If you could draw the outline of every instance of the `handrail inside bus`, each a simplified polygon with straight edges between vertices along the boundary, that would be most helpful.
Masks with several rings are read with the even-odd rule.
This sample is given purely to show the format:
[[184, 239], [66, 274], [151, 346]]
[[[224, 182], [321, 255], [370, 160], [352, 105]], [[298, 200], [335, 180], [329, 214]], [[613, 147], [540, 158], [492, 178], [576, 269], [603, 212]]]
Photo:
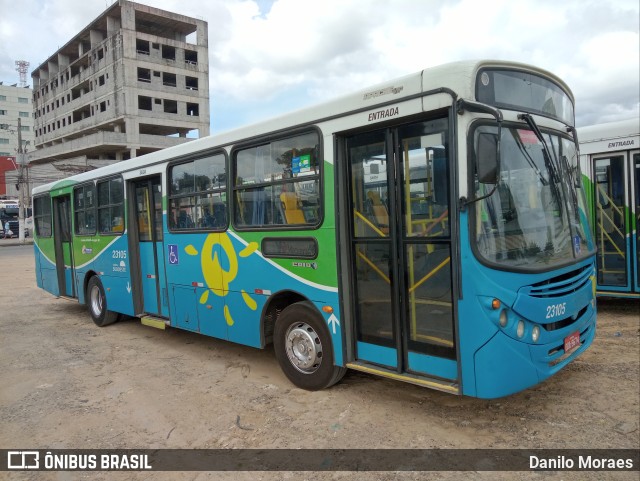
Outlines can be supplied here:
[[354, 217], [359, 218], [363, 221], [373, 230], [382, 237], [386, 237], [388, 236], [361, 213], [355, 209], [354, 210]]
[[368, 265], [381, 277], [389, 284], [391, 283], [389, 277], [384, 274], [365, 254], [360, 251], [356, 251], [357, 255]]

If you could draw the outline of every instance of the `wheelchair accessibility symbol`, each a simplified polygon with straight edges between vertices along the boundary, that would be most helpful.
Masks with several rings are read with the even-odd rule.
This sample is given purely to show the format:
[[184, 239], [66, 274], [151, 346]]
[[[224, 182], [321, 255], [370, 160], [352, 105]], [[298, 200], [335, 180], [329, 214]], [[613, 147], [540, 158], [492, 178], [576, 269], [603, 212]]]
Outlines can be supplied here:
[[168, 245], [169, 253], [169, 264], [175, 265], [179, 263], [178, 246], [174, 244], [170, 244]]

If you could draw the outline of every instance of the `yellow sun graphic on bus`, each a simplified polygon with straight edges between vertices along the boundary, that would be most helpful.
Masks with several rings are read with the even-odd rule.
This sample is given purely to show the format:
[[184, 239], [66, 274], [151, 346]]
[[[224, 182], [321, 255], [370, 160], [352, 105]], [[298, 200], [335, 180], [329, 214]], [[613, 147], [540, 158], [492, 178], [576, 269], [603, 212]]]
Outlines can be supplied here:
[[[216, 296], [225, 297], [229, 291], [229, 286], [237, 276], [239, 267], [237, 255], [230, 237], [225, 233], [208, 235], [200, 252], [192, 245], [186, 246], [185, 251], [190, 256], [200, 255], [202, 273], [208, 289], [200, 296], [200, 303], [205, 305], [209, 297], [209, 293], [213, 292]], [[256, 251], [258, 247], [257, 242], [250, 242], [238, 255], [243, 258], [247, 257]], [[257, 303], [246, 291], [241, 290], [242, 297], [246, 305], [252, 310], [257, 310]], [[229, 269], [224, 271], [215, 248], [218, 244], [228, 260]], [[228, 326], [233, 326], [234, 322], [229, 307], [225, 304], [224, 309], [225, 320]]]

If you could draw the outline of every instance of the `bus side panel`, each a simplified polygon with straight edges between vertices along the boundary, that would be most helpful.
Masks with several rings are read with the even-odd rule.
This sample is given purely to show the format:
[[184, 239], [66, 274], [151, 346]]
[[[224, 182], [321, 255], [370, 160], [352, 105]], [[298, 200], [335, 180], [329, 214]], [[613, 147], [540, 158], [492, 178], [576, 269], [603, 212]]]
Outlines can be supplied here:
[[[264, 306], [271, 296], [282, 291], [290, 291], [300, 294], [314, 303], [327, 323], [332, 337], [336, 363], [342, 366], [342, 337], [340, 329], [337, 288], [315, 283], [291, 272], [270, 259], [264, 258], [259, 250], [259, 244], [255, 241], [248, 242], [234, 232], [203, 234], [167, 234], [165, 240], [167, 245], [166, 260], [168, 282], [172, 291], [177, 286], [197, 286], [195, 301], [198, 305], [199, 332], [257, 348], [262, 348], [261, 317]], [[305, 264], [299, 269], [313, 271], [312, 262], [302, 263], [295, 259], [288, 259], [289, 265]], [[188, 328], [180, 323], [172, 311], [171, 326]], [[329, 304], [336, 310], [331, 314], [323, 313], [320, 308]]]
[[34, 248], [36, 267], [36, 280], [39, 287], [56, 296], [60, 295], [58, 284], [57, 273], [55, 263], [52, 259], [56, 259], [52, 239], [38, 239], [34, 244]]
[[76, 271], [76, 283], [78, 299], [81, 304], [86, 303], [84, 288], [86, 284], [89, 273], [97, 273], [104, 287], [108, 310], [129, 315], [135, 315], [131, 290], [131, 285], [127, 235], [120, 236], [102, 236], [80, 237], [74, 240], [74, 255], [77, 264]]
[[[229, 324], [229, 340], [253, 346], [260, 347], [260, 315], [268, 297], [282, 291], [290, 291], [298, 293], [314, 303], [327, 324], [332, 340], [336, 365], [342, 365], [342, 334], [340, 328], [337, 288], [312, 282], [304, 277], [307, 272], [311, 275], [317, 268], [318, 263], [330, 263], [329, 256], [321, 257], [314, 261], [304, 261], [304, 259], [288, 259], [282, 263], [291, 267], [287, 268], [274, 260], [265, 258], [259, 250], [257, 241], [247, 242], [238, 234], [230, 232], [228, 236], [232, 243], [223, 241], [220, 246], [227, 264], [223, 260], [222, 267], [224, 283], [229, 288], [229, 295], [225, 296], [225, 310], [233, 320], [233, 324]], [[330, 314], [322, 311], [323, 306], [331, 306], [335, 311]], [[322, 230], [314, 231], [315, 236], [323, 236]], [[319, 240], [320, 245], [335, 245], [335, 242], [325, 243]], [[331, 263], [335, 277], [336, 266], [335, 260]]]

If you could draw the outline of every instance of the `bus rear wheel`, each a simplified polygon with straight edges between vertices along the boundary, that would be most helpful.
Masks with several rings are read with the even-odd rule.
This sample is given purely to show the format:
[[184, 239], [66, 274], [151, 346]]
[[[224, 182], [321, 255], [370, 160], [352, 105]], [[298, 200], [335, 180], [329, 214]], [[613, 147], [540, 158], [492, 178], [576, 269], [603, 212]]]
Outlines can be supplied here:
[[335, 365], [331, 337], [327, 326], [323, 318], [309, 302], [300, 302], [291, 305], [284, 310], [277, 320], [274, 331], [274, 347], [276, 356], [281, 368], [290, 381], [298, 387], [303, 389], [315, 391], [329, 387], [337, 382], [344, 376], [346, 369]]
[[97, 326], [102, 327], [106, 326], [115, 322], [118, 320], [118, 314], [114, 312], [107, 310], [107, 304], [104, 289], [100, 280], [96, 275], [90, 278], [87, 286], [86, 297], [89, 311], [93, 321]]

